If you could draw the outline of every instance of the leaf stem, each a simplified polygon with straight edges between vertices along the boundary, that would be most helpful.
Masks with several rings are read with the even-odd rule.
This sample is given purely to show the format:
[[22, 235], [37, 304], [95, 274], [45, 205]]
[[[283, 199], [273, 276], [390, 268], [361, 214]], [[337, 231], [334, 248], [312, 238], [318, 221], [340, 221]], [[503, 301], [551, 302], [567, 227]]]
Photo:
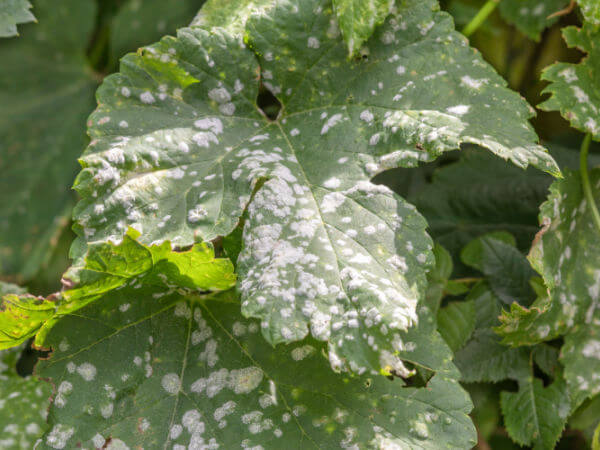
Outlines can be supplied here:
[[592, 138], [592, 136], [589, 132], [585, 137], [581, 147], [580, 158], [580, 167], [583, 191], [592, 213], [593, 219], [599, 232], [600, 230], [600, 214], [594, 199], [589, 177], [588, 167], [588, 163], [587, 159]]
[[483, 24], [488, 17], [495, 9], [499, 5], [500, 0], [488, 0], [473, 18], [464, 28], [462, 32], [464, 36], [469, 37]]

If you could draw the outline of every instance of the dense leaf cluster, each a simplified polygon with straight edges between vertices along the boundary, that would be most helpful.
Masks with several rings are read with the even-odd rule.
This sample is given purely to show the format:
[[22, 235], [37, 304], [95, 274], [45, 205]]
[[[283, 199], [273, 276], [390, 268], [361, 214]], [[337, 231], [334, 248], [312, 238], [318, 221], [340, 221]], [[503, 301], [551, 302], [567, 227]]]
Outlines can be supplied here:
[[[511, 448], [516, 444], [542, 450], [574, 445], [600, 448], [600, 163], [593, 141], [600, 141], [600, 7], [596, 1], [356, 0], [105, 0], [0, 0], [0, 199], [0, 448], [172, 449], [373, 448]], [[561, 27], [568, 47], [554, 65], [547, 44]], [[531, 121], [536, 112], [517, 91], [538, 104], [541, 111], [558, 111], [572, 128], [551, 114]], [[544, 120], [568, 131], [558, 140]], [[514, 57], [515, 46], [532, 50]], [[579, 155], [570, 147], [583, 140]]]

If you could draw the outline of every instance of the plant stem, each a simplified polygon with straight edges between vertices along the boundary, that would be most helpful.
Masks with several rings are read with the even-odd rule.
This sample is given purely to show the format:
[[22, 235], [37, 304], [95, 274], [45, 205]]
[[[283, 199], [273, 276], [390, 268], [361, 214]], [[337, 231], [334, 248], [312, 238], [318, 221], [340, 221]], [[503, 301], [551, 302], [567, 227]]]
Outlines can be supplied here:
[[592, 189], [589, 178], [587, 158], [592, 138], [592, 136], [589, 132], [585, 137], [581, 147], [580, 158], [580, 167], [583, 191], [592, 213], [593, 219], [599, 232], [600, 230], [600, 214], [594, 199]]
[[475, 16], [465, 27], [462, 32], [466, 37], [470, 37], [485, 21], [488, 17], [495, 9], [499, 5], [500, 0], [488, 0]]

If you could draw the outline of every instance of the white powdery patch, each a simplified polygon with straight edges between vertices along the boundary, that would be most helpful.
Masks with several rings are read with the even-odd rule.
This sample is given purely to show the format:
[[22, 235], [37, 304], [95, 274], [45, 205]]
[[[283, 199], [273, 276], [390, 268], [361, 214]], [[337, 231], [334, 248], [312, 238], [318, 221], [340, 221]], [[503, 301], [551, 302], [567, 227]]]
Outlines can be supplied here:
[[82, 363], [77, 369], [77, 371], [85, 381], [91, 381], [95, 378], [97, 371], [95, 366], [89, 363]]
[[481, 88], [487, 81], [486, 79], [475, 79], [467, 75], [461, 77], [461, 84], [470, 88], [477, 89]]
[[140, 95], [140, 99], [143, 103], [147, 104], [151, 104], [155, 102], [155, 99], [151, 92], [147, 91], [146, 91], [141, 94]]
[[161, 384], [165, 391], [171, 394], [175, 394], [180, 391], [181, 385], [181, 381], [178, 375], [174, 373], [170, 373], [165, 375], [162, 379]]
[[324, 182], [323, 185], [326, 188], [330, 189], [334, 189], [338, 188], [341, 184], [341, 180], [335, 177], [332, 177]]
[[360, 114], [360, 119], [370, 124], [371, 123], [372, 123], [374, 119], [374, 115], [368, 110], [363, 110]]
[[194, 126], [202, 130], [206, 130], [210, 131], [216, 135], [222, 134], [223, 130], [223, 126], [221, 120], [217, 118], [204, 118], [198, 120], [194, 122]]
[[292, 359], [296, 361], [300, 361], [314, 353], [315, 349], [315, 348], [309, 345], [304, 345], [304, 346], [293, 349], [291, 352]]
[[321, 130], [321, 135], [322, 135], [326, 134], [329, 130], [343, 120], [343, 115], [339, 113], [337, 113], [330, 117], [327, 121], [323, 126]]
[[237, 394], [243, 394], [248, 393], [255, 389], [261, 382], [263, 378], [263, 373], [261, 369], [257, 367], [252, 366], [245, 368], [231, 371], [229, 377], [229, 387]]
[[68, 441], [74, 433], [74, 428], [66, 425], [60, 424], [56, 424], [47, 436], [46, 439], [46, 443], [51, 447], [55, 449], [64, 449], [66, 446]]
[[236, 406], [236, 402], [232, 401], [228, 401], [219, 407], [215, 410], [213, 415], [214, 419], [218, 422], [228, 415], [232, 414], [235, 410]]
[[194, 208], [188, 211], [188, 221], [194, 223], [201, 221], [203, 219], [208, 216], [208, 212], [200, 205], [196, 205]]
[[592, 358], [600, 360], [600, 341], [596, 340], [589, 340], [585, 345], [582, 351], [582, 354], [587, 358]]
[[309, 37], [307, 41], [307, 46], [308, 48], [317, 49], [320, 47], [320, 43], [318, 39], [315, 37]]
[[452, 114], [460, 116], [464, 115], [468, 113], [470, 109], [470, 105], [458, 105], [451, 107], [447, 108], [447, 113], [448, 111], [451, 115]]
[[103, 447], [105, 443], [105, 439], [102, 435], [98, 434], [96, 434], [92, 439], [92, 443], [93, 443], [95, 448], [101, 448]]
[[322, 200], [320, 207], [323, 213], [331, 213], [336, 211], [338, 207], [342, 205], [346, 199], [346, 198], [342, 193], [338, 192], [332, 192], [325, 195]]

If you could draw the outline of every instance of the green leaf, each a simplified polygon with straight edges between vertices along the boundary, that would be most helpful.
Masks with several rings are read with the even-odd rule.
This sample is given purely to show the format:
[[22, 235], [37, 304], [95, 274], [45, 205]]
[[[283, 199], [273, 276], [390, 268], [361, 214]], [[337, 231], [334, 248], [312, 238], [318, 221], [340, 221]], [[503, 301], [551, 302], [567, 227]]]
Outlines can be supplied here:
[[592, 435], [595, 429], [600, 423], [600, 395], [598, 395], [583, 403], [572, 415], [569, 420], [569, 427], [572, 428], [583, 431], [587, 431], [587, 434]]
[[497, 382], [506, 379], [518, 380], [527, 377], [529, 373], [529, 351], [525, 348], [511, 348], [501, 344], [500, 339], [490, 328], [498, 324], [498, 316], [502, 310], [502, 302], [496, 296], [486, 282], [479, 282], [472, 290], [467, 297], [467, 302], [474, 303], [476, 312], [475, 329], [470, 340], [455, 354], [455, 362], [461, 373], [461, 381], [466, 382]]
[[[204, 0], [129, 0], [123, 4], [111, 23], [110, 43], [111, 57], [114, 63], [128, 52], [134, 51], [138, 48], [156, 41], [166, 34], [174, 34], [177, 28], [187, 26], [204, 3]], [[220, 2], [222, 8], [223, 2]]]
[[0, 349], [3, 349], [16, 346], [24, 342], [35, 335], [43, 324], [47, 320], [54, 314], [56, 304], [53, 300], [29, 295], [23, 295], [7, 294], [0, 299]]
[[[345, 45], [331, 25], [333, 11], [325, 0], [309, 0], [298, 5], [277, 1], [268, 13], [251, 15], [246, 24], [246, 40], [253, 51], [240, 45], [239, 37], [221, 29], [183, 29], [177, 35], [122, 60], [121, 73], [107, 78], [97, 94], [101, 105], [90, 119], [93, 142], [84, 155], [76, 187], [83, 199], [75, 212], [82, 240], [97, 241], [120, 237], [128, 225], [142, 232], [143, 244], [168, 239], [180, 247], [231, 233], [247, 205], [248, 217], [244, 230], [244, 246], [238, 261], [243, 314], [263, 320], [263, 333], [272, 344], [300, 340], [308, 334], [329, 342], [334, 367], [380, 371], [383, 352], [396, 352], [386, 333], [409, 328], [416, 320], [415, 306], [425, 291], [425, 272], [433, 260], [423, 218], [410, 205], [384, 187], [371, 184], [369, 178], [390, 167], [417, 165], [467, 141], [479, 144], [523, 167], [530, 163], [553, 173], [559, 172], [552, 158], [539, 145], [526, 119], [531, 115], [529, 108], [477, 54], [473, 54], [453, 27], [449, 15], [437, 11], [437, 1], [406, 2], [412, 13], [402, 17], [407, 28], [400, 31], [398, 15], [391, 17], [369, 42], [369, 60], [347, 62]], [[267, 119], [256, 106], [259, 72], [264, 86], [277, 96], [283, 107], [277, 119]], [[373, 345], [365, 345], [364, 333], [372, 337]], [[258, 181], [266, 180], [250, 201]]]
[[2, 66], [0, 73], [0, 105], [7, 105], [0, 110], [0, 204], [0, 271], [4, 275], [17, 275], [18, 282], [30, 279], [50, 256], [61, 230], [67, 225], [74, 199], [69, 187], [76, 173], [76, 159], [87, 143], [84, 131], [87, 116], [93, 108], [93, 93], [97, 82], [87, 66], [85, 53], [94, 23], [96, 2], [89, 0], [35, 1], [35, 10], [40, 23], [26, 30], [21, 38], [0, 41], [0, 59]]
[[202, 7], [190, 25], [207, 28], [220, 27], [225, 29], [232, 34], [242, 36], [244, 33], [246, 22], [252, 14], [265, 13], [276, 3], [272, 0], [208, 0]]
[[0, 37], [10, 37], [18, 35], [16, 24], [31, 22], [36, 20], [30, 10], [32, 5], [26, 0], [3, 0], [0, 6]]
[[425, 297], [425, 303], [429, 308], [434, 316], [437, 314], [441, 301], [444, 296], [446, 287], [450, 277], [452, 275], [453, 265], [451, 255], [442, 246], [435, 244], [433, 249], [433, 253], [435, 258], [435, 266], [427, 273], [427, 289]]
[[34, 377], [28, 377], [24, 378], [18, 375], [16, 369], [16, 363], [24, 345], [6, 350], [0, 350], [0, 448], [5, 449], [18, 449], [29, 450], [33, 448], [36, 441], [46, 429], [46, 419], [51, 391], [51, 385]]
[[503, 303], [508, 304], [515, 302], [528, 305], [534, 297], [534, 293], [529, 283], [530, 280], [535, 274], [528, 261], [515, 247], [515, 240], [513, 236], [504, 232], [495, 232], [480, 237], [470, 242], [461, 253], [461, 258], [464, 263], [484, 273], [493, 292]]
[[501, 324], [494, 330], [503, 338], [501, 343], [512, 346], [533, 345], [555, 338], [560, 333], [559, 329], [552, 331], [554, 324], [556, 314], [560, 314], [559, 308], [552, 308], [553, 314], [548, 312], [552, 306], [550, 297], [546, 295], [539, 298], [528, 308], [522, 306], [515, 302], [510, 305], [510, 311], [503, 310], [499, 318]]
[[600, 29], [586, 22], [581, 29], [576, 27], [567, 27], [563, 29], [564, 38], [570, 47], [576, 47], [589, 55], [579, 64], [557, 63], [545, 69], [542, 75], [542, 79], [550, 82], [543, 92], [550, 94], [550, 98], [538, 106], [542, 109], [549, 111], [558, 110], [570, 123], [575, 128], [586, 133], [591, 133], [595, 140], [600, 140], [600, 94], [597, 89], [598, 67], [600, 60]]
[[381, 25], [392, 10], [394, 4], [393, 0], [374, 0], [370, 1], [354, 0], [333, 0], [333, 5], [341, 32], [347, 45], [349, 56], [353, 56], [360, 50], [362, 45], [370, 38], [374, 31], [375, 27]]
[[558, 21], [558, 17], [548, 18], [553, 14], [565, 8], [568, 4], [568, 0], [502, 0], [499, 4], [499, 10], [505, 20], [513, 25], [530, 38], [539, 42], [543, 30], [549, 27]]
[[[241, 318], [238, 303], [226, 300], [192, 302], [175, 293], [152, 299], [152, 293], [162, 292], [155, 287], [145, 285], [135, 293], [129, 288], [113, 291], [101, 301], [88, 305], [76, 315], [64, 317], [48, 335], [46, 344], [54, 349], [52, 357], [38, 364], [38, 374], [51, 379], [59, 391], [49, 415], [49, 430], [39, 448], [103, 447], [110, 438], [111, 446], [155, 448], [184, 446], [214, 448], [294, 448], [354, 446], [361, 448], [439, 448], [440, 441], [453, 448], [466, 448], [475, 445], [475, 431], [468, 416], [472, 404], [456, 380], [441, 373], [434, 375], [425, 388], [406, 387], [400, 379], [391, 381], [381, 377], [352, 377], [338, 375], [329, 370], [324, 344], [311, 339], [288, 346], [271, 347], [260, 337], [258, 322]], [[120, 308], [125, 300], [131, 305], [125, 312]]]
[[[597, 376], [600, 365], [600, 330], [596, 322], [600, 319], [600, 231], [595, 227], [591, 211], [583, 193], [580, 173], [568, 171], [564, 179], [553, 183], [548, 201], [541, 206], [540, 222], [543, 226], [531, 250], [530, 257], [532, 264], [543, 277], [550, 292], [550, 305], [545, 309], [531, 313], [512, 325], [518, 330], [537, 332], [541, 329], [548, 339], [567, 334], [562, 352], [561, 360], [565, 367], [565, 376], [575, 407], [585, 399], [600, 392], [600, 380]], [[595, 169], [590, 172], [593, 199], [600, 200], [600, 169]]]
[[506, 428], [510, 436], [514, 441], [523, 446], [531, 446], [535, 449], [550, 449], [554, 447], [563, 431], [570, 412], [570, 405], [565, 382], [559, 379], [546, 388], [540, 379], [530, 378], [519, 383], [519, 392], [501, 392], [500, 401]]
[[475, 301], [469, 301], [451, 302], [440, 310], [438, 314], [438, 330], [454, 353], [463, 346], [472, 334], [475, 328], [476, 315], [475, 306]]
[[[539, 206], [547, 196], [547, 190], [552, 181], [551, 177], [539, 171], [531, 170], [524, 171], [478, 149], [466, 149], [461, 152], [459, 161], [442, 167], [434, 172], [431, 183], [411, 198], [417, 208], [427, 219], [432, 237], [454, 255], [458, 255], [463, 247], [469, 243], [473, 238], [490, 232], [504, 230], [514, 235], [520, 249], [528, 249], [537, 230], [537, 217]], [[555, 157], [561, 165], [565, 163], [563, 155], [570, 152], [561, 150], [555, 152]], [[551, 146], [550, 151], [554, 150], [557, 146]]]
[[600, 4], [595, 0], [577, 0], [577, 4], [578, 3], [584, 16], [585, 21], [594, 25], [600, 25]]

